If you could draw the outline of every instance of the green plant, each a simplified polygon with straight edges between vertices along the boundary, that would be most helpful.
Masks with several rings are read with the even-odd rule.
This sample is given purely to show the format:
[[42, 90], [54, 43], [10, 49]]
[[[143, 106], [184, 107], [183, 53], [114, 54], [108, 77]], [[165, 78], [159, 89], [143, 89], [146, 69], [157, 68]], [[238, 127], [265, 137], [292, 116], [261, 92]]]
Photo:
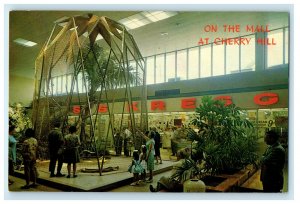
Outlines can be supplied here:
[[16, 104], [9, 106], [9, 125], [13, 125], [16, 127], [14, 136], [18, 139], [22, 136], [27, 128], [31, 128], [32, 127], [32, 123], [29, 117], [29, 115], [27, 109], [20, 103], [16, 103]]
[[[215, 100], [210, 97], [206, 96], [202, 98], [202, 102], [200, 106], [196, 108], [194, 117], [190, 123], [200, 129], [198, 133], [191, 129], [189, 130], [187, 135], [190, 140], [193, 141], [193, 149], [191, 157], [184, 162], [182, 168], [177, 170], [177, 174], [173, 176], [179, 178], [185, 178], [181, 175], [185, 170], [189, 170], [199, 177], [209, 174], [212, 175], [220, 173], [228, 173], [236, 170], [240, 170], [250, 164], [256, 164], [258, 158], [257, 151], [257, 137], [251, 134], [247, 135], [253, 127], [252, 123], [241, 115], [241, 109], [233, 104], [227, 106], [220, 100]], [[202, 164], [200, 166], [196, 164]]]
[[[95, 44], [85, 46], [82, 50], [82, 59], [80, 54], [78, 55], [76, 63], [74, 64], [75, 70], [75, 76], [79, 76], [79, 73], [81, 73], [85, 80], [87, 85], [87, 91], [89, 98], [89, 104], [84, 104], [84, 111], [82, 111], [81, 120], [81, 131], [80, 135], [82, 142], [85, 142], [86, 132], [86, 125], [91, 124], [89, 119], [90, 115], [89, 109], [92, 110], [95, 105], [99, 102], [97, 98], [100, 92], [105, 99], [106, 90], [110, 89], [112, 90], [120, 87], [124, 87], [127, 85], [131, 85], [135, 83], [141, 84], [141, 79], [134, 68], [126, 63], [123, 64], [128, 67], [123, 67], [114, 54], [108, 50], [95, 43]], [[92, 130], [90, 127], [90, 135], [92, 135]], [[113, 104], [115, 99], [113, 97]]]

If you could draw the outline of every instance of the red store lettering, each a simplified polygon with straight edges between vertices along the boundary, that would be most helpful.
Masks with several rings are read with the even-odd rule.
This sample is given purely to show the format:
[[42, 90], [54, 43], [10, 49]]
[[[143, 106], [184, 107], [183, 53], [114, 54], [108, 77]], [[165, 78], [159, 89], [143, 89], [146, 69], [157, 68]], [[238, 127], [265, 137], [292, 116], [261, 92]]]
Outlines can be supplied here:
[[[279, 99], [279, 98], [278, 94], [269, 92], [264, 92], [266, 93], [261, 93], [254, 96], [253, 100], [255, 104], [262, 106], [266, 106], [271, 105], [278, 103]], [[198, 106], [196, 105], [197, 99], [195, 98], [183, 98], [185, 99], [181, 99], [181, 108], [184, 109], [194, 109]], [[154, 100], [150, 102], [150, 109], [153, 111], [165, 111], [166, 109], [166, 102], [161, 100]], [[227, 106], [233, 104], [232, 97], [227, 95], [222, 95], [214, 98], [216, 100], [222, 100], [225, 102], [225, 106]], [[108, 112], [108, 108], [106, 104], [100, 104], [98, 107], [98, 112], [103, 113], [104, 113]], [[132, 102], [131, 107], [130, 107], [134, 112], [139, 111], [139, 102]], [[80, 114], [80, 110], [81, 110], [79, 105], [75, 105], [72, 110], [74, 114]], [[127, 108], [128, 112], [129, 110], [129, 105]]]

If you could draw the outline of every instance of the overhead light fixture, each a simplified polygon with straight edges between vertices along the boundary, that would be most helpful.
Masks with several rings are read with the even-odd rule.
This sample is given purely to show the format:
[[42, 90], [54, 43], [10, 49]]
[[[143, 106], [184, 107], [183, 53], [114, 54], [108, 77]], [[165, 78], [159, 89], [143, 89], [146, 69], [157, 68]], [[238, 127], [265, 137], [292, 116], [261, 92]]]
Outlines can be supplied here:
[[20, 38], [18, 38], [14, 40], [14, 42], [20, 45], [27, 47], [32, 47], [36, 45], [37, 43], [30, 41]]
[[63, 27], [63, 26], [67, 24], [67, 22], [63, 22], [62, 24], [62, 21], [64, 21], [70, 18], [70, 17], [65, 16], [63, 17], [62, 17], [54, 21], [54, 23], [59, 25]]

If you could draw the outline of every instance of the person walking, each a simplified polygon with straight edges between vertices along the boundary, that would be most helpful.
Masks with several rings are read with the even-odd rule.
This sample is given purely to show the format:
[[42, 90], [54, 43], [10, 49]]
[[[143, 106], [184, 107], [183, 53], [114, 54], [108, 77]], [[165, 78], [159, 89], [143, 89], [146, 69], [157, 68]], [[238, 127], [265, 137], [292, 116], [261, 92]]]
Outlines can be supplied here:
[[76, 130], [76, 126], [71, 126], [69, 129], [69, 134], [65, 136], [65, 145], [64, 162], [67, 163], [67, 167], [68, 173], [67, 178], [70, 178], [71, 170], [71, 164], [73, 164], [73, 178], [75, 178], [77, 177], [76, 172], [77, 165], [75, 164], [80, 162], [80, 158], [79, 151], [78, 149], [81, 143], [80, 142], [79, 136], [76, 134], [77, 128]]
[[149, 179], [145, 182], [151, 183], [153, 180], [154, 161], [155, 159], [154, 154], [155, 152], [154, 147], [155, 143], [154, 138], [155, 134], [152, 130], [150, 133], [150, 139], [147, 140], [146, 144], [147, 152], [146, 156], [147, 166], [147, 171], [149, 171]]
[[[54, 124], [54, 127], [50, 132], [48, 136], [48, 146], [50, 157], [49, 172], [50, 170], [50, 177], [61, 177], [65, 176], [65, 175], [61, 173], [61, 171], [63, 163], [63, 157], [64, 139], [61, 130], [59, 129], [60, 125], [60, 124], [57, 120]], [[57, 167], [57, 172], [55, 176], [55, 172], [56, 162], [58, 162]]]
[[115, 148], [116, 156], [120, 156], [122, 152], [122, 138], [119, 131], [115, 130], [114, 135]]
[[[24, 171], [26, 183], [27, 184], [21, 187], [23, 189], [28, 189], [31, 187], [35, 187], [38, 185], [36, 184], [37, 176], [36, 160], [37, 150], [38, 144], [36, 139], [34, 137], [35, 133], [33, 129], [32, 128], [28, 128], [25, 132], [25, 139], [22, 145], [22, 154], [24, 166]], [[30, 184], [30, 181], [32, 181], [32, 184]]]
[[265, 139], [264, 137], [265, 142], [268, 146], [265, 152], [262, 157], [261, 162], [261, 172], [260, 179], [263, 185], [263, 191], [266, 192], [279, 192], [282, 190], [284, 181], [283, 172], [283, 170], [285, 162], [285, 151], [281, 144], [278, 142], [279, 136], [276, 132], [271, 130], [271, 131], [266, 132]]
[[175, 127], [172, 127], [171, 138], [171, 146], [172, 156], [176, 156], [176, 155], [178, 148], [178, 138], [177, 140], [178, 132], [177, 127], [173, 126]]
[[[162, 164], [162, 161], [160, 151], [161, 137], [159, 133], [157, 131], [155, 127], [153, 127], [152, 130], [155, 134], [154, 137], [155, 144], [154, 146], [155, 154], [156, 164]], [[160, 159], [160, 163], [159, 161]]]
[[124, 139], [123, 137], [124, 145], [124, 155], [126, 156], [130, 156], [130, 146], [129, 142], [131, 141], [132, 134], [128, 127], [126, 127], [125, 126], [123, 135]]

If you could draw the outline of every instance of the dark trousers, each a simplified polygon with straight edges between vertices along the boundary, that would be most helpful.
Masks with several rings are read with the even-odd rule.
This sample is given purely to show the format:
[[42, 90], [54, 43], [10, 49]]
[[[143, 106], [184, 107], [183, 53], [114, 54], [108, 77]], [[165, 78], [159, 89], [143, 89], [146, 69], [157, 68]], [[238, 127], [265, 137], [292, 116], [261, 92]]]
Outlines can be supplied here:
[[61, 172], [62, 167], [63, 163], [63, 154], [52, 153], [51, 155], [50, 153], [50, 159], [49, 170], [51, 173], [51, 175], [54, 175], [55, 170], [56, 162], [58, 162], [57, 170], [57, 174], [60, 174]]
[[29, 185], [30, 181], [33, 181], [31, 182], [36, 183], [37, 175], [36, 161], [34, 160], [32, 161], [24, 161], [24, 171], [26, 183], [26, 185]]
[[124, 154], [125, 156], [129, 156], [129, 151], [127, 143], [128, 143], [128, 139], [124, 139]]
[[13, 160], [9, 159], [9, 175], [13, 175], [12, 176], [14, 175], [14, 165]]
[[177, 153], [177, 143], [172, 140], [171, 141], [171, 146], [172, 154], [174, 157]]
[[117, 138], [115, 141], [115, 147], [116, 155], [121, 155], [122, 149], [122, 142], [123, 142], [121, 138]]

